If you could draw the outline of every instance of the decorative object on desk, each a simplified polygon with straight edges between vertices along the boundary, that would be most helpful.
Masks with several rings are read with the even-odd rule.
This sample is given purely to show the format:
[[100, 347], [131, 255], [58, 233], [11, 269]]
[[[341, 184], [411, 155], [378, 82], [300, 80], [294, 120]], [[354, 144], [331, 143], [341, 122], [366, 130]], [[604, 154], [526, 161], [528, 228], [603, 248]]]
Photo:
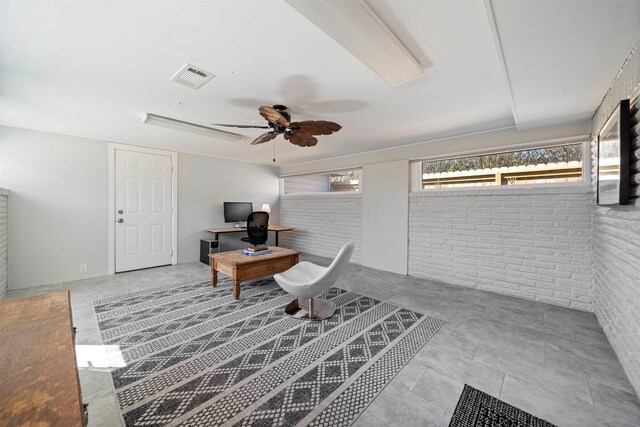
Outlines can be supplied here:
[[598, 134], [597, 171], [597, 205], [629, 205], [630, 175], [631, 130], [630, 121], [630, 100], [626, 99], [621, 101]]
[[293, 317], [311, 320], [325, 320], [334, 314], [336, 307], [333, 302], [317, 297], [333, 285], [341, 273], [348, 264], [354, 249], [354, 243], [350, 241], [344, 245], [329, 267], [322, 267], [309, 262], [301, 262], [280, 274], [275, 274], [274, 278], [281, 287], [290, 294], [297, 298], [285, 307], [285, 313]]
[[263, 205], [262, 203], [261, 211], [263, 211], [268, 213], [272, 212], [270, 210], [270, 207], [268, 203], [264, 203]]
[[330, 135], [342, 128], [338, 123], [327, 121], [317, 121], [311, 120], [296, 122], [290, 122], [291, 116], [286, 106], [282, 105], [274, 105], [271, 107], [262, 105], [259, 109], [259, 114], [269, 122], [266, 126], [243, 125], [220, 124], [214, 123], [211, 125], [218, 126], [245, 128], [255, 128], [272, 129], [254, 140], [250, 145], [255, 145], [264, 143], [274, 139], [278, 135], [282, 134], [286, 140], [295, 145], [302, 147], [315, 146], [319, 140], [312, 135]]
[[248, 237], [242, 238], [241, 240], [252, 244], [256, 246], [265, 244], [268, 238], [268, 225], [269, 213], [262, 211], [255, 211], [248, 215], [247, 222], [247, 231]]
[[264, 255], [272, 253], [272, 250], [270, 249], [264, 249], [266, 250], [254, 251], [244, 250], [243, 252], [245, 255], [254, 256]]
[[265, 204], [262, 204], [261, 210], [268, 213], [272, 212], [270, 210], [270, 205], [267, 203], [263, 203]]
[[521, 427], [556, 427], [556, 426], [519, 409], [470, 386], [465, 384], [464, 388], [450, 422], [449, 427], [500, 427], [504, 426]]
[[269, 278], [242, 284], [243, 299], [233, 303], [231, 279], [223, 278], [216, 289], [203, 293], [203, 283], [182, 283], [169, 287], [148, 289], [93, 302], [103, 343], [118, 348], [127, 364], [110, 371], [125, 425], [153, 424], [160, 425], [183, 423], [196, 426], [210, 426], [227, 424], [252, 425], [321, 425], [351, 424], [403, 367], [446, 324], [442, 320], [338, 288], [331, 288], [323, 295], [338, 307], [334, 316], [325, 322], [301, 324], [292, 319], [282, 317], [281, 306], [288, 295]]
[[269, 249], [268, 246], [253, 246], [255, 247], [246, 248], [245, 251], [248, 252], [256, 252], [263, 251]]

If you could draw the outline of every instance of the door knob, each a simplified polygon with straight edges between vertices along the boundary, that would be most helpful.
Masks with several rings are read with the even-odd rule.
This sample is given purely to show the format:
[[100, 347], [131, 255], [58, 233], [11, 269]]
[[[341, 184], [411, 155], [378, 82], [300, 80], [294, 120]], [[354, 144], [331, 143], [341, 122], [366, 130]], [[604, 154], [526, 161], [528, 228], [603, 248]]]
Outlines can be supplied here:
[[120, 218], [116, 221], [119, 223], [123, 223], [125, 221], [121, 218]]
[[123, 214], [123, 210], [118, 210], [117, 213], [119, 214]]

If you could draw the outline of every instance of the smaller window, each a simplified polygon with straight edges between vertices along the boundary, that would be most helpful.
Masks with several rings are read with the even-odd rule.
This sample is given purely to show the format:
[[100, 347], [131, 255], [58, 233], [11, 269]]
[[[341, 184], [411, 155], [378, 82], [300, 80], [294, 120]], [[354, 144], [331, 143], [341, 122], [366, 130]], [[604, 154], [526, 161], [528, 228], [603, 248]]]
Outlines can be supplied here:
[[582, 166], [583, 144], [578, 144], [538, 148], [526, 150], [488, 154], [484, 155], [421, 162], [421, 189], [484, 186], [561, 183], [566, 182], [580, 182], [582, 178]]
[[361, 169], [352, 169], [348, 170], [336, 171], [313, 174], [301, 175], [286, 177], [282, 178], [282, 184], [283, 194], [290, 194], [310, 192], [356, 192], [360, 191], [361, 173]]

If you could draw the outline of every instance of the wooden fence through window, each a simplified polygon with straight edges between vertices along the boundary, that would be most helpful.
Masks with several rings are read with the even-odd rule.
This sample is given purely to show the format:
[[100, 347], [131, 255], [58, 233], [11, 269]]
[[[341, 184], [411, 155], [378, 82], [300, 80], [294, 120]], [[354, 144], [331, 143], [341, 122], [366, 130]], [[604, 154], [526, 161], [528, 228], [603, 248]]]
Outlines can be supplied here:
[[577, 162], [509, 167], [487, 169], [423, 174], [422, 189], [435, 188], [462, 187], [470, 186], [509, 185], [566, 182], [579, 182], [582, 178], [582, 162]]

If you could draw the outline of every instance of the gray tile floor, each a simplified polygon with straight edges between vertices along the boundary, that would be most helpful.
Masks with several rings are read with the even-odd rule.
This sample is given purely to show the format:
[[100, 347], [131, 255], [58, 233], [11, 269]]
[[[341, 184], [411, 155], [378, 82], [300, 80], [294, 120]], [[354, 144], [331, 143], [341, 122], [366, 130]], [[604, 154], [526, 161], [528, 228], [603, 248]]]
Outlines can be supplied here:
[[[550, 305], [389, 273], [351, 264], [336, 286], [443, 319], [448, 322], [401, 371], [355, 422], [356, 427], [393, 426], [447, 426], [465, 383], [560, 426], [640, 426], [640, 402], [594, 315]], [[81, 349], [99, 349], [101, 343], [92, 303], [96, 299], [185, 280], [208, 280], [209, 268], [201, 263], [189, 263], [12, 292], [7, 297], [12, 298], [64, 288], [71, 289], [74, 323], [78, 329], [77, 342]], [[89, 402], [90, 426], [119, 426], [121, 422], [108, 368], [96, 366], [79, 369], [84, 400]], [[303, 259], [326, 265], [331, 260], [303, 255]]]

